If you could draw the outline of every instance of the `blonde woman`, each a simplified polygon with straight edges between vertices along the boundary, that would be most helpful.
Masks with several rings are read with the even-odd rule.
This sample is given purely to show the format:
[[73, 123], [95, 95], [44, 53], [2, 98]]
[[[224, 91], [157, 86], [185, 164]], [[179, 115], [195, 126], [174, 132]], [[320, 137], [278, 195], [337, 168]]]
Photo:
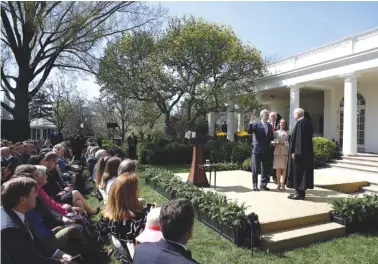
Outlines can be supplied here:
[[141, 206], [138, 200], [139, 192], [138, 178], [135, 173], [124, 173], [116, 178], [110, 191], [108, 200], [106, 205], [102, 212], [102, 218], [99, 223], [99, 240], [105, 241], [109, 234], [110, 234], [119, 240], [124, 248], [128, 247], [125, 243], [129, 242], [134, 243], [137, 236], [144, 230], [147, 218], [148, 209]]
[[[285, 180], [287, 167], [288, 157], [289, 137], [289, 133], [287, 130], [287, 124], [285, 120], [281, 118], [280, 123], [280, 129], [274, 132], [273, 136], [275, 141], [272, 143], [275, 147], [274, 152], [274, 156], [273, 167], [276, 171], [277, 185], [277, 190], [285, 190]], [[280, 180], [282, 175], [282, 181]]]

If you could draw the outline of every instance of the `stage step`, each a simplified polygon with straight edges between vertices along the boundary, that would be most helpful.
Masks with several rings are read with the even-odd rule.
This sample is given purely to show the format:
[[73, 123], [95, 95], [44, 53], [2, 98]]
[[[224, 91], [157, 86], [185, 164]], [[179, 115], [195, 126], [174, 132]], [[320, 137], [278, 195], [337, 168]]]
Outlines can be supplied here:
[[378, 162], [366, 160], [361, 161], [363, 160], [350, 159], [346, 158], [348, 159], [334, 160], [331, 162], [335, 164], [347, 165], [351, 165], [364, 166], [369, 167], [378, 168]]
[[374, 155], [368, 154], [370, 155], [363, 155], [359, 154], [356, 156], [343, 156], [342, 159], [345, 160], [349, 160], [365, 162], [373, 162], [378, 163], [378, 155]]
[[365, 172], [378, 174], [378, 167], [372, 167], [359, 164], [361, 165], [339, 164], [341, 163], [329, 163], [328, 165], [331, 167], [340, 168], [345, 169]]
[[330, 219], [329, 211], [325, 213], [323, 213], [306, 216], [288, 219], [282, 220], [283, 221], [278, 221], [266, 223], [261, 223], [261, 233], [263, 234], [275, 232], [289, 229], [298, 228], [309, 225], [323, 223], [328, 222]]
[[262, 251], [273, 252], [280, 252], [292, 249], [299, 247], [306, 246], [315, 242], [328, 240], [333, 238], [340, 237], [345, 235], [345, 226], [336, 223], [330, 222], [325, 223], [310, 225], [299, 228], [288, 229], [286, 230], [269, 233], [262, 235], [261, 245]]
[[366, 192], [364, 193], [374, 194], [378, 195], [378, 185], [372, 184], [369, 186], [361, 187], [361, 191]]

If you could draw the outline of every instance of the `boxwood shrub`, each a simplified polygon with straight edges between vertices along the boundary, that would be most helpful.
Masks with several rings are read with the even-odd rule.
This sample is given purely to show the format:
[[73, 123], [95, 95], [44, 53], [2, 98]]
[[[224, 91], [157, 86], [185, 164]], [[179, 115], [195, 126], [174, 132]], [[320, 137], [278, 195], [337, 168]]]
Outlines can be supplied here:
[[166, 164], [186, 164], [191, 162], [192, 154], [192, 146], [188, 144], [177, 143], [175, 142], [164, 145], [163, 146], [156, 143], [147, 142], [149, 143], [142, 143], [138, 148], [138, 152], [139, 162], [144, 163], [157, 165]]
[[246, 207], [244, 203], [240, 205], [233, 201], [228, 201], [225, 195], [214, 192], [206, 192], [192, 184], [184, 182], [170, 171], [165, 169], [157, 168], [147, 168], [144, 173], [145, 180], [147, 184], [164, 189], [164, 191], [174, 197], [188, 198], [192, 202], [197, 211], [208, 214], [212, 219], [216, 219], [221, 223], [230, 227], [242, 227], [246, 222], [246, 216], [245, 211]]
[[340, 216], [346, 219], [347, 224], [362, 224], [360, 225], [368, 224], [366, 225], [372, 224], [377, 226], [378, 220], [378, 195], [366, 195], [363, 197], [353, 197], [332, 201], [332, 213], [335, 215]]

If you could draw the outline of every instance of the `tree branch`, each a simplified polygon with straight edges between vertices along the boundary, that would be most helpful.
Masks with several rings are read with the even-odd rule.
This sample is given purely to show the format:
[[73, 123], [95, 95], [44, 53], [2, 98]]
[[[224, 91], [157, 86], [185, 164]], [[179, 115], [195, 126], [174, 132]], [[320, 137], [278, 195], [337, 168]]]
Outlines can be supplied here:
[[14, 109], [9, 106], [3, 102], [1, 100], [1, 106], [7, 111], [11, 114], [14, 115]]

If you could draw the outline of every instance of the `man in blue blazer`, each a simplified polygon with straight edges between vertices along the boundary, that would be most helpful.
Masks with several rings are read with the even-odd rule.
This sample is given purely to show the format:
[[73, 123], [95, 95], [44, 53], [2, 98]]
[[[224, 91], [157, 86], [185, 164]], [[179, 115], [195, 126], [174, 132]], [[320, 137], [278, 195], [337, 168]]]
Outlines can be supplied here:
[[190, 250], [186, 246], [187, 242], [192, 236], [194, 221], [194, 209], [190, 201], [186, 199], [176, 199], [163, 206], [160, 213], [160, 224], [163, 237], [160, 241], [153, 243], [142, 243], [136, 247], [133, 263], [136, 264], [189, 264], [198, 263], [192, 258]]
[[252, 113], [250, 123], [248, 127], [248, 133], [253, 134], [253, 138], [252, 145], [253, 143], [252, 162], [252, 175], [253, 191], [259, 191], [257, 184], [258, 170], [258, 166], [261, 166], [261, 174], [260, 189], [268, 191], [271, 190], [266, 186], [269, 181], [269, 177], [270, 167], [272, 162], [271, 151], [271, 142], [273, 139], [273, 133], [271, 124], [268, 122], [269, 116], [269, 110], [265, 109], [260, 112], [261, 121], [255, 121], [255, 112]]

